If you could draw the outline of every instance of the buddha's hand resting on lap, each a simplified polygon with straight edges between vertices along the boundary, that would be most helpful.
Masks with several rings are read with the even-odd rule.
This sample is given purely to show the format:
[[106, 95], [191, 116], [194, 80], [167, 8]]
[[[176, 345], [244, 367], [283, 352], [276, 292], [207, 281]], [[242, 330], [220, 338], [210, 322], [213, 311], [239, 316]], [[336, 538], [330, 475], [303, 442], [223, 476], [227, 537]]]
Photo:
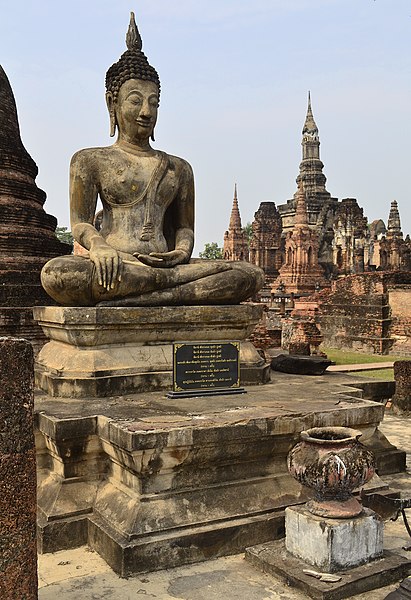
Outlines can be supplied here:
[[107, 290], [114, 289], [121, 280], [122, 265], [122, 261], [117, 251], [106, 243], [100, 238], [95, 237], [92, 241], [89, 253], [89, 257], [95, 266], [97, 275], [98, 283]]
[[175, 250], [163, 253], [159, 253], [153, 252], [148, 255], [136, 253], [135, 256], [143, 263], [149, 266], [153, 267], [166, 268], [170, 268], [180, 264], [186, 264], [189, 260], [189, 255], [186, 251], [177, 249]]

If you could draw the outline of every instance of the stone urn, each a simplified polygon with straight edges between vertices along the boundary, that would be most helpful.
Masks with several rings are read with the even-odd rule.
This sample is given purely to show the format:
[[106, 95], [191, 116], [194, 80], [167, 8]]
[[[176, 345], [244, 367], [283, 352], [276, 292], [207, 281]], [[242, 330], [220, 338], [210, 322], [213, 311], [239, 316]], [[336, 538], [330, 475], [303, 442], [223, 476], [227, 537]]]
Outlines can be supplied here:
[[351, 518], [358, 515], [362, 512], [362, 506], [352, 495], [353, 490], [362, 486], [371, 479], [375, 471], [375, 462], [373, 454], [362, 445], [358, 440], [362, 433], [354, 429], [343, 427], [318, 427], [301, 432], [301, 442], [292, 448], [287, 457], [288, 468], [291, 475], [301, 484], [310, 488], [314, 491], [314, 498], [307, 503], [307, 509], [312, 513], [319, 516], [331, 518]]

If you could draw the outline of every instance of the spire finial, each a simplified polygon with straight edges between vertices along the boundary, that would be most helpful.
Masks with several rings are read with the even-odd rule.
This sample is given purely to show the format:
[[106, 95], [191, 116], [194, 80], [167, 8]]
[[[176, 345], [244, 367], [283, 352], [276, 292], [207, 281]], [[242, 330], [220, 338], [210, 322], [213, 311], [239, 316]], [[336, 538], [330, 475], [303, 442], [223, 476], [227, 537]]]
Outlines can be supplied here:
[[307, 114], [307, 118], [311, 117], [312, 121], [313, 119], [312, 109], [311, 102], [311, 98], [310, 89], [308, 92], [308, 99]]
[[308, 93], [308, 101], [307, 112], [305, 122], [303, 128], [303, 136], [308, 134], [312, 137], [314, 136], [318, 136], [318, 129], [313, 116], [311, 102], [311, 95], [309, 90]]
[[234, 195], [230, 219], [229, 228], [230, 231], [235, 231], [233, 230], [239, 231], [242, 229], [241, 218], [238, 204], [237, 191], [237, 184], [235, 183]]
[[126, 43], [128, 50], [135, 50], [142, 51], [142, 39], [138, 30], [135, 19], [135, 15], [132, 10], [130, 13], [130, 21], [128, 29], [126, 36]]

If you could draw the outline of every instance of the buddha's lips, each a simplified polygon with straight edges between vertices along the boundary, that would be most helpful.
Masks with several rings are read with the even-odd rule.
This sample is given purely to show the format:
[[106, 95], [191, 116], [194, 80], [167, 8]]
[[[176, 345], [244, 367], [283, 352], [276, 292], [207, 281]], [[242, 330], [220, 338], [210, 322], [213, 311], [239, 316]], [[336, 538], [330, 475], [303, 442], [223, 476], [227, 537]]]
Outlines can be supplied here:
[[151, 125], [151, 121], [147, 122], [146, 121], [142, 122], [143, 121], [136, 120], [136, 123], [141, 126], [145, 127], [149, 127]]

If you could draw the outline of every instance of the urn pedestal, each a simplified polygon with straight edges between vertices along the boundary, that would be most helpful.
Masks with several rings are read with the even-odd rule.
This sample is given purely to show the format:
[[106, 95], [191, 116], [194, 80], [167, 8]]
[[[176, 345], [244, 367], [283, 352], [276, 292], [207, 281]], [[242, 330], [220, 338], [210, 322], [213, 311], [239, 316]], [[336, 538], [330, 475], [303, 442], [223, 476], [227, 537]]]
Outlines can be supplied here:
[[383, 552], [383, 521], [375, 512], [364, 508], [352, 494], [353, 490], [362, 486], [370, 480], [375, 472], [375, 462], [373, 454], [358, 441], [363, 432], [345, 427], [316, 427], [301, 433], [301, 441], [288, 454], [287, 461], [290, 474], [303, 485], [313, 490], [315, 494], [314, 498], [301, 507], [291, 507], [286, 509], [286, 549], [293, 555], [325, 572], [330, 573], [355, 567], [382, 556]]

